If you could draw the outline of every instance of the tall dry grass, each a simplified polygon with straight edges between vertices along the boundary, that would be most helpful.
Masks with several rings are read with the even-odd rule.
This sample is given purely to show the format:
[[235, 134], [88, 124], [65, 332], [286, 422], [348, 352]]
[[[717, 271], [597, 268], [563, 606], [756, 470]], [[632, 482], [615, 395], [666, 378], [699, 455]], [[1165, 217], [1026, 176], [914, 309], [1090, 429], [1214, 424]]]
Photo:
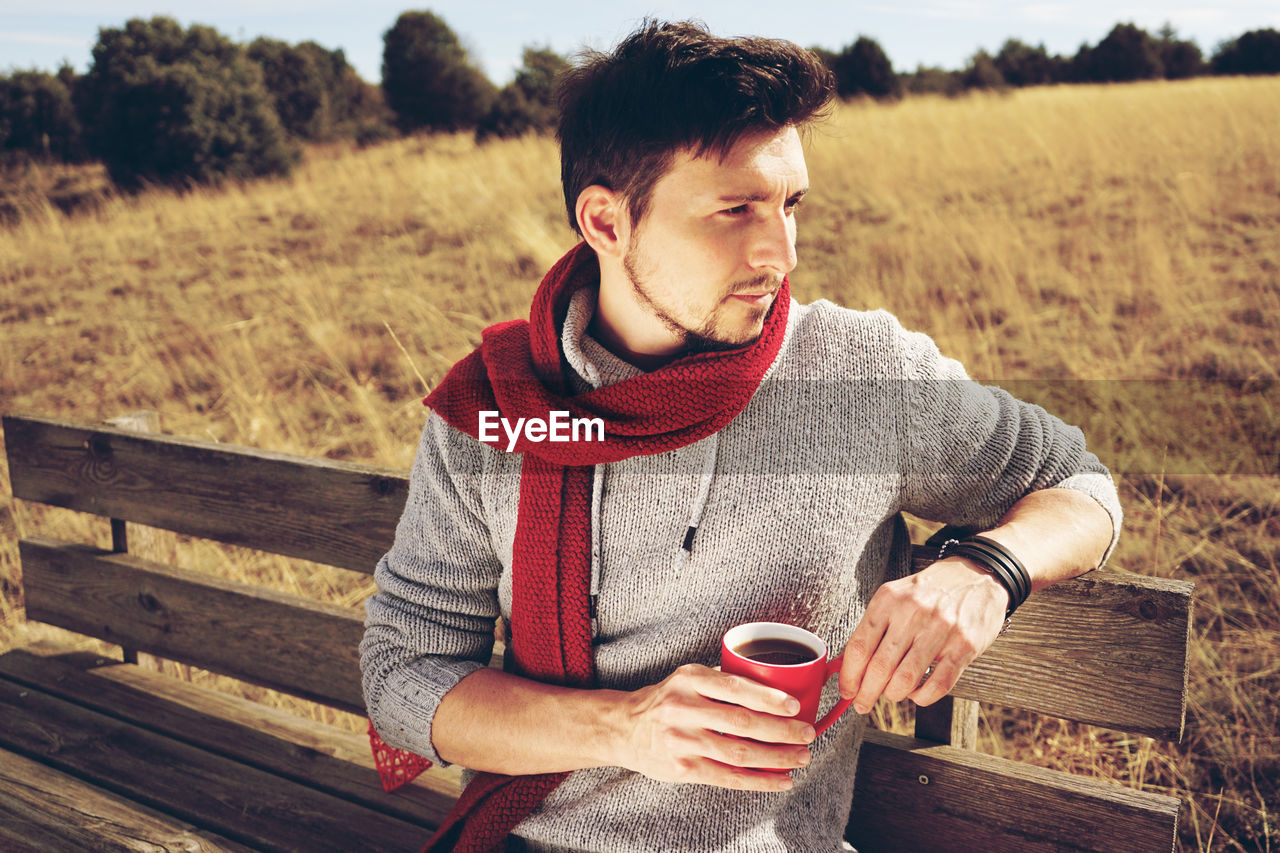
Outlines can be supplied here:
[[[1198, 583], [1187, 735], [1176, 747], [1052, 719], [984, 709], [983, 746], [990, 751], [1183, 797], [1182, 849], [1216, 852], [1280, 848], [1280, 567], [1278, 356], [1280, 319], [1280, 78], [1024, 90], [1012, 95], [845, 106], [809, 140], [812, 192], [801, 214], [797, 299], [825, 297], [852, 307], [886, 307], [968, 365], [973, 375], [1000, 381], [1082, 425], [1120, 482], [1128, 524], [1114, 563], [1136, 571]], [[410, 139], [365, 151], [314, 148], [295, 177], [241, 187], [110, 199], [93, 211], [68, 218], [38, 199], [24, 198], [25, 219], [0, 232], [0, 409], [97, 420], [141, 408], [159, 410], [167, 432], [407, 468], [424, 415], [419, 399], [492, 321], [523, 315], [541, 272], [573, 242], [563, 220], [554, 145], [542, 139], [475, 147], [467, 138]], [[44, 638], [53, 630], [23, 621], [15, 538], [47, 524], [62, 525], [68, 538], [106, 539], [105, 524], [14, 502], [5, 491], [0, 506], [0, 649]], [[162, 556], [356, 606], [368, 591], [367, 577], [172, 541]], [[885, 727], [905, 726], [910, 710], [882, 705], [876, 712]]]

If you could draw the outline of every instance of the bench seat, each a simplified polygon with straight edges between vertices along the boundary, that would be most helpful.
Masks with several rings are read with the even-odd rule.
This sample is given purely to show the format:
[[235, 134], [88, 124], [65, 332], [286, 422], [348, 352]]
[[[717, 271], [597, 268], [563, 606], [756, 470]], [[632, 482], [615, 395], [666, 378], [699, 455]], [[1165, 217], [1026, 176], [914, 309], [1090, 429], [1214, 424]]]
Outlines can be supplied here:
[[82, 653], [42, 654], [18, 648], [0, 656], [0, 820], [0, 848], [41, 850], [140, 850], [153, 848], [185, 850], [294, 850], [301, 851], [416, 850], [425, 842], [460, 790], [458, 773], [433, 769], [416, 782], [389, 794], [383, 791], [374, 770], [366, 736], [175, 679], [140, 667]]

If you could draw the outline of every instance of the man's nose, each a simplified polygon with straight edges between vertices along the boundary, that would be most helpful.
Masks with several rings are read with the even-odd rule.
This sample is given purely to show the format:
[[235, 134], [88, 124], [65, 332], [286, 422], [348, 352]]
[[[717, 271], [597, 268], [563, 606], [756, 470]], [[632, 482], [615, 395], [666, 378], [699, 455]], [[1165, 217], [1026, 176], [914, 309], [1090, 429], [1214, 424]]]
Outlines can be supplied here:
[[780, 275], [786, 275], [796, 266], [797, 258], [795, 247], [795, 219], [782, 210], [777, 210], [758, 222], [752, 232], [752, 243], [750, 249], [749, 263], [752, 269], [777, 271]]

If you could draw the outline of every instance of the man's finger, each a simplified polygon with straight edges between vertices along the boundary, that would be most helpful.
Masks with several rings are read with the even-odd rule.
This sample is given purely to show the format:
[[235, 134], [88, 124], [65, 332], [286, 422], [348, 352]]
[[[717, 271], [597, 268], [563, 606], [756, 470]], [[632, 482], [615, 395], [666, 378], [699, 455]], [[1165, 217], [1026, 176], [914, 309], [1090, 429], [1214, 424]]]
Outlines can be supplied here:
[[809, 749], [802, 745], [783, 745], [759, 742], [751, 739], [720, 734], [712, 732], [708, 734], [700, 751], [708, 758], [731, 767], [755, 770], [790, 770], [809, 765], [812, 756]]
[[[883, 695], [891, 701], [896, 702], [906, 698], [920, 687], [925, 673], [933, 667], [941, 651], [942, 645], [941, 638], [918, 637], [904, 656], [884, 688]], [[930, 676], [936, 672], [936, 666]]]
[[704, 758], [691, 765], [693, 776], [690, 781], [732, 789], [765, 792], [788, 791], [794, 787], [794, 780], [786, 773], [740, 767], [719, 762], [709, 758]]
[[900, 665], [907, 652], [909, 640], [899, 639], [896, 631], [882, 636], [874, 654], [865, 667], [859, 688], [854, 697], [854, 709], [861, 714], [869, 713]]
[[784, 717], [791, 717], [800, 712], [800, 703], [796, 698], [779, 689], [768, 686], [747, 677], [705, 669], [688, 673], [691, 689], [705, 698], [740, 706], [749, 710]]
[[935, 655], [936, 660], [934, 669], [928, 680], [918, 686], [907, 696], [921, 706], [931, 704], [949, 693], [965, 669], [976, 660], [985, 648], [977, 641], [957, 634], [949, 637], [947, 642]]
[[869, 607], [845, 646], [843, 662], [839, 680], [841, 698], [852, 698], [858, 695], [865, 675], [867, 666], [875, 654], [882, 639], [888, 622], [877, 618]]
[[923, 679], [917, 688], [907, 696], [918, 705], [925, 706], [932, 704], [950, 693], [963, 669], [946, 660], [939, 660], [933, 664], [927, 678]]

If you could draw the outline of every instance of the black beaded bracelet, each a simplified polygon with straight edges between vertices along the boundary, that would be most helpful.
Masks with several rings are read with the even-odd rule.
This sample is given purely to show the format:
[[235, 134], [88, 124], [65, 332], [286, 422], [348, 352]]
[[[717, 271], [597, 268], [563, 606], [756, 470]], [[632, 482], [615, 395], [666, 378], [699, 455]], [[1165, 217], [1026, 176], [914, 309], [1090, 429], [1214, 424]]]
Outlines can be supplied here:
[[1031, 582], [1029, 574], [1020, 560], [999, 543], [985, 536], [973, 535], [960, 539], [948, 539], [942, 546], [939, 553], [939, 559], [946, 555], [962, 557], [972, 560], [990, 571], [1006, 590], [1009, 596], [1009, 605], [1006, 612], [1008, 618], [1026, 599], [1031, 591]]

